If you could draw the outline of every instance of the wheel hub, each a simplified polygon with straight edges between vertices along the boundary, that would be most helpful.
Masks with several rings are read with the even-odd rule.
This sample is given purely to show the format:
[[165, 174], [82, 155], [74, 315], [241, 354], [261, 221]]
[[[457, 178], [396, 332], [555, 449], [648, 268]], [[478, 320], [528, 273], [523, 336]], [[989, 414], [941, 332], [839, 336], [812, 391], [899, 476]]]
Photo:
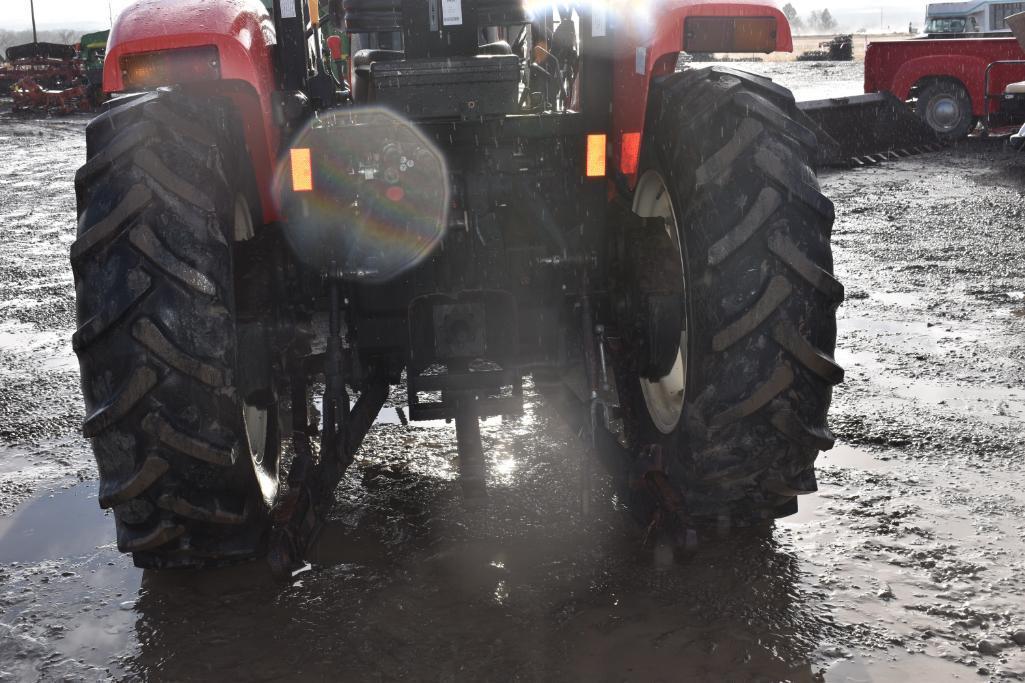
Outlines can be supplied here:
[[930, 126], [937, 130], [944, 131], [948, 131], [956, 128], [961, 119], [961, 110], [959, 104], [955, 98], [948, 95], [933, 98], [928, 105], [927, 114], [927, 118]]

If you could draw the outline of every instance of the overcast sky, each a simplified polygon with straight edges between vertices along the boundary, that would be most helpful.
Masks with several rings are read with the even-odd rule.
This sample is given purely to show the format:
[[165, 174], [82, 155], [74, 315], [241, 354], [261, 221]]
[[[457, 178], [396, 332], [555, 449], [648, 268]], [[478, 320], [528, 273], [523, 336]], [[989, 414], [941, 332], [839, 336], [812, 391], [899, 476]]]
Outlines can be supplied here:
[[[919, 25], [923, 22], [926, 2], [911, 0], [886, 0], [882, 3], [863, 0], [789, 0], [801, 14], [806, 15], [812, 10], [827, 8], [846, 26], [852, 30], [863, 27], [873, 30], [878, 29], [880, 20], [880, 8], [883, 8], [883, 23], [894, 26], [906, 25], [909, 20]], [[108, 28], [108, 6], [115, 16], [120, 9], [129, 4], [128, 0], [52, 0], [35, 0], [36, 19], [38, 28]], [[31, 27], [29, 0], [0, 0], [0, 29], [21, 29]], [[787, 0], [776, 0], [779, 6]]]

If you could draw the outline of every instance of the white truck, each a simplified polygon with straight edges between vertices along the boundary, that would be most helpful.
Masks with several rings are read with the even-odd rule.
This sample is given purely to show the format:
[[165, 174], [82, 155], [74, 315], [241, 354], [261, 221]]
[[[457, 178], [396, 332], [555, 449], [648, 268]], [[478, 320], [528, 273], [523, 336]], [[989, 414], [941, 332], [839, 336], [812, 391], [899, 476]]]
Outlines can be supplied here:
[[924, 32], [927, 36], [936, 37], [947, 35], [980, 34], [1007, 34], [1010, 30], [1006, 19], [1010, 16], [1025, 11], [1025, 2], [1005, 2], [978, 0], [971, 0], [967, 2], [952, 2], [932, 3], [927, 6], [926, 23]]

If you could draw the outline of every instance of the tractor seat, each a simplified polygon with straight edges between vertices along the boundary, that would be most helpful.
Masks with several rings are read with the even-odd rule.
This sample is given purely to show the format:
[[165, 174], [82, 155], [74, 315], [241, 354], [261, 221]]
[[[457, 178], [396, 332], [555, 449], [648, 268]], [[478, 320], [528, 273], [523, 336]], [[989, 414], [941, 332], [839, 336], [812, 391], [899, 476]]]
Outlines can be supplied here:
[[509, 55], [513, 54], [512, 49], [508, 42], [504, 41], [499, 41], [479, 46], [478, 51], [479, 55]]
[[[405, 59], [405, 52], [396, 50], [376, 49], [364, 49], [356, 52], [352, 57], [354, 80], [352, 91], [354, 102], [364, 102], [368, 100], [370, 84], [370, 67], [374, 62], [399, 61]], [[499, 56], [512, 54], [512, 49], [507, 41], [497, 41], [479, 46], [478, 51], [481, 56]]]
[[[396, 50], [374, 49], [364, 49], [358, 51], [352, 56], [353, 69], [367, 68], [375, 61], [397, 61], [405, 58], [405, 52]], [[512, 49], [509, 43], [505, 41], [497, 41], [479, 46], [478, 53], [482, 55], [512, 55]]]
[[1004, 91], [1006, 95], [1025, 95], [1025, 81], [1021, 82], [1017, 82], [1007, 85]]
[[378, 61], [397, 61], [405, 58], [405, 52], [397, 50], [375, 49], [363, 49], [356, 52], [352, 58], [352, 63], [354, 68], [369, 67], [371, 63]]
[[356, 52], [352, 57], [352, 61], [354, 77], [353, 90], [353, 99], [357, 102], [366, 102], [368, 98], [370, 79], [370, 67], [372, 63], [380, 61], [399, 61], [405, 58], [405, 52], [396, 50], [374, 49], [364, 49]]

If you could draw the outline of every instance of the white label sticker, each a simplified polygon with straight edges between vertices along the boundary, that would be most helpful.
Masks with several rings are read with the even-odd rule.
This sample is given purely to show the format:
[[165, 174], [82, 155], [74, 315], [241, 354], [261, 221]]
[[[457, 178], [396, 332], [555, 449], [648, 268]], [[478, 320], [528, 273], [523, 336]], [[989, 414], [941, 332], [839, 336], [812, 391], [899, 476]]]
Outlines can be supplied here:
[[461, 0], [441, 0], [442, 4], [442, 8], [443, 26], [449, 26], [462, 25], [463, 21], [462, 16], [462, 9]]
[[282, 0], [281, 5], [281, 18], [296, 18], [296, 0]]
[[635, 55], [635, 72], [642, 75], [646, 73], [646, 65], [647, 47], [637, 47]]
[[592, 29], [592, 37], [604, 37], [606, 34], [607, 12], [607, 6], [603, 1], [593, 4], [591, 25]]

